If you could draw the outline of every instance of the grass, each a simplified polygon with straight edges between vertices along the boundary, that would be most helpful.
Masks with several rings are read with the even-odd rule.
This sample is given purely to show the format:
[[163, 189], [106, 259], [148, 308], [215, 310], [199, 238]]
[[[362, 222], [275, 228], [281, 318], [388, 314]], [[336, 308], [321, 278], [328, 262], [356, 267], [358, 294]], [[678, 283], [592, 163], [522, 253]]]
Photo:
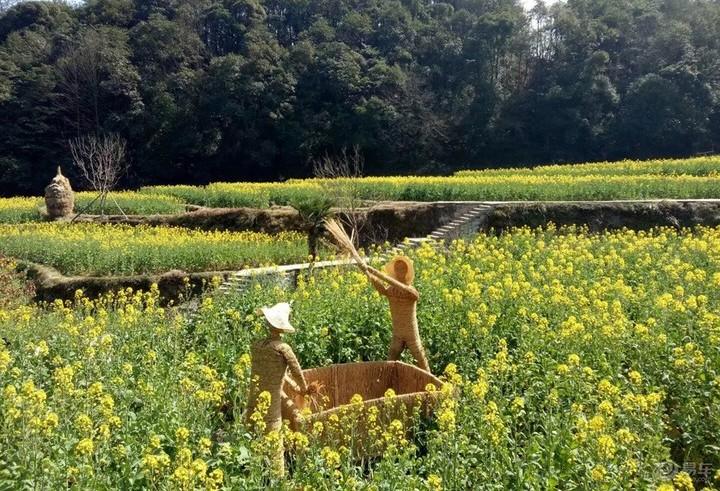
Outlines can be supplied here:
[[0, 255], [0, 310], [18, 307], [29, 301], [33, 294], [31, 283], [20, 277], [15, 272], [16, 263], [12, 260], [4, 257]]
[[384, 359], [391, 334], [388, 307], [358, 271], [324, 270], [301, 278], [295, 291], [258, 285], [237, 296], [207, 296], [192, 320], [177, 311], [159, 308], [156, 296], [126, 293], [96, 302], [85, 300], [46, 307], [24, 306], [0, 310], [0, 329], [7, 341], [0, 345], [0, 487], [107, 489], [122, 487], [132, 489], [423, 489], [692, 489], [692, 478], [685, 472], [674, 477], [661, 472], [669, 460], [679, 466], [702, 463], [712, 466], [709, 485], [718, 484], [720, 408], [720, 228], [589, 234], [583, 229], [520, 230], [453, 243], [449, 252], [426, 244], [411, 253], [417, 272], [419, 327], [433, 369], [456, 389], [445, 393], [433, 419], [421, 419], [411, 439], [397, 423], [372, 426], [379, 457], [362, 461], [353, 454], [354, 412], [334, 422], [343, 435], [329, 442], [320, 427], [282, 432], [288, 452], [288, 475], [278, 478], [266, 463], [278, 434], [265, 435], [243, 417], [250, 374], [249, 345], [265, 334], [255, 308], [278, 301], [294, 301], [292, 321], [298, 333], [286, 337], [305, 368], [336, 362]]
[[166, 227], [134, 227], [117, 225], [44, 223], [0, 225], [0, 254], [49, 265], [66, 274], [91, 275], [131, 274], [164, 272], [173, 269], [181, 269], [188, 272], [238, 269], [255, 266], [293, 262], [301, 262], [307, 259], [307, 248], [304, 235], [294, 233], [283, 233], [276, 235], [248, 232], [208, 232]]

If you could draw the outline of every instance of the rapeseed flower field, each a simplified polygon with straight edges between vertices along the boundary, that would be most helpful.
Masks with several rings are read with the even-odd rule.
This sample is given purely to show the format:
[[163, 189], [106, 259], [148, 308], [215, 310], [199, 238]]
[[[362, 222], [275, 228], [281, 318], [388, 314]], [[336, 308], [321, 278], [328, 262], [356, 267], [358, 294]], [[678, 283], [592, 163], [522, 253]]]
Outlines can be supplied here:
[[271, 235], [252, 232], [204, 231], [173, 227], [161, 227], [114, 225], [86, 223], [69, 224], [61, 223], [27, 223], [23, 224], [0, 224], [0, 254], [51, 266], [66, 274], [94, 275], [150, 273], [164, 272], [174, 269], [181, 269], [187, 272], [228, 270], [246, 267], [305, 261], [307, 257], [307, 247], [305, 238], [302, 234], [290, 232]]
[[720, 172], [720, 159], [715, 156], [700, 157], [683, 159], [627, 160], [615, 162], [599, 162], [565, 165], [544, 165], [533, 167], [458, 171], [453, 175], [460, 176], [485, 175], [555, 175], [559, 176], [604, 175], [612, 176], [625, 175], [670, 175], [717, 176]]
[[[176, 197], [156, 195], [131, 191], [112, 192], [104, 210], [105, 214], [120, 214], [120, 210], [115, 206], [114, 200], [126, 214], [134, 215], [143, 214], [170, 214], [184, 211], [184, 204]], [[14, 197], [12, 198], [0, 198], [0, 223], [21, 223], [33, 221], [40, 221], [42, 217], [40, 208], [45, 206], [43, 198], [29, 197]], [[75, 196], [75, 212], [83, 211], [90, 214], [100, 214], [101, 210], [97, 201], [93, 203], [98, 193], [88, 192], [77, 192]]]
[[[137, 191], [125, 191], [112, 193], [122, 210], [129, 215], [179, 213], [188, 204], [212, 207], [242, 207], [265, 208], [271, 205], [290, 205], [318, 195], [345, 195], [350, 187], [359, 200], [433, 201], [456, 200], [502, 201], [523, 200], [579, 200], [720, 198], [720, 158], [714, 156], [685, 159], [607, 162], [522, 168], [460, 171], [451, 176], [393, 176], [352, 179], [293, 179], [282, 182], [218, 182], [203, 186], [177, 185], [144, 187]], [[41, 220], [38, 208], [44, 204], [42, 198], [0, 198], [0, 223], [18, 223]], [[93, 192], [76, 193], [76, 211], [82, 210], [97, 196]], [[105, 211], [111, 214], [120, 214], [110, 200]], [[96, 203], [87, 213], [100, 213]]]
[[[194, 315], [159, 305], [157, 292], [123, 292], [92, 301], [79, 294], [75, 301], [44, 306], [8, 304], [0, 312], [0, 488], [159, 489], [691, 489], [720, 484], [720, 228], [589, 233], [581, 228], [550, 228], [542, 230], [516, 229], [499, 236], [481, 235], [471, 240], [454, 242], [448, 250], [428, 243], [411, 252], [417, 272], [419, 326], [433, 370], [447, 382], [433, 419], [381, 421], [382, 407], [362, 414], [381, 453], [371, 458], [358, 458], [352, 440], [357, 414], [344, 414], [323, 424], [262, 435], [262, 414], [243, 419], [249, 376], [249, 344], [265, 333], [254, 308], [277, 301], [293, 301], [296, 334], [287, 337], [305, 368], [336, 362], [384, 359], [391, 334], [386, 304], [356, 269], [319, 270], [300, 278], [294, 291], [260, 283], [234, 296], [206, 294]], [[280, 479], [267, 462], [281, 436], [288, 451], [288, 474]], [[332, 429], [339, 436], [332, 442], [323, 436]], [[388, 391], [385, 404], [393, 404], [394, 393]]]
[[356, 198], [365, 200], [432, 201], [455, 200], [502, 201], [523, 200], [597, 200], [687, 198], [720, 198], [720, 157], [700, 157], [691, 159], [673, 160], [612, 162], [540, 167], [532, 169], [499, 169], [459, 172], [452, 176], [414, 176], [368, 177], [357, 179], [318, 179], [290, 180], [278, 183], [213, 183], [206, 186], [154, 186], [141, 189], [141, 192], [172, 196], [188, 203], [213, 207], [266, 207], [272, 204], [287, 205], [306, 197], [331, 192], [335, 188], [352, 188]]

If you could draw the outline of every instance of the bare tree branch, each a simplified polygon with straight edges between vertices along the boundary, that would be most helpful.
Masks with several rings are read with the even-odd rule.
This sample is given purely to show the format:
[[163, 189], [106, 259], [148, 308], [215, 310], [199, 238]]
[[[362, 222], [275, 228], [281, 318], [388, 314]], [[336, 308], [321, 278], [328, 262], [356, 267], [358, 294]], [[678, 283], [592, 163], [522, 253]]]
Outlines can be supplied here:
[[360, 232], [365, 224], [365, 217], [360, 211], [362, 203], [359, 181], [363, 174], [364, 160], [358, 146], [354, 146], [349, 154], [346, 148], [342, 149], [339, 155], [333, 156], [326, 154], [322, 157], [313, 161], [313, 174], [319, 181], [326, 193], [343, 211], [342, 219], [352, 232], [351, 236], [357, 245]]
[[101, 206], [102, 211], [108, 193], [116, 187], [123, 175], [127, 172], [128, 168], [126, 157], [126, 141], [116, 133], [98, 137], [90, 135], [70, 140], [69, 144], [74, 164], [93, 190], [100, 192]]

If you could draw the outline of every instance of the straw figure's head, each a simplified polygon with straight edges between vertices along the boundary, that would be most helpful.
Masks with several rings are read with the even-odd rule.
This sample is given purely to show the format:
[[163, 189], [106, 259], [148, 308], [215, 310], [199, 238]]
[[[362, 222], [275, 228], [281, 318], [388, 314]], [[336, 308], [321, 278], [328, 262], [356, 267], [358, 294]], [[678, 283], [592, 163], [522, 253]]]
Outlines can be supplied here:
[[291, 304], [283, 302], [270, 307], [263, 307], [258, 310], [264, 317], [267, 325], [271, 332], [278, 334], [292, 333], [296, 331], [290, 323], [289, 318], [291, 311]]
[[395, 279], [407, 285], [411, 285], [414, 278], [414, 268], [412, 260], [404, 256], [397, 256], [385, 265], [384, 269], [386, 273]]

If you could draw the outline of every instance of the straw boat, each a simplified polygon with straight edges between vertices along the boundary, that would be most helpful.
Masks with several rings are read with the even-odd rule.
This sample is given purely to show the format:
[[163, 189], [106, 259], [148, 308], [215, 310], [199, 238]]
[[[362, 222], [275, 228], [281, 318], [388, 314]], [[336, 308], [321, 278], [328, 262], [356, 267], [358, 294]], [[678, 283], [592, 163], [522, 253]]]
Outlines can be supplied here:
[[[317, 421], [326, 421], [331, 415], [350, 410], [382, 405], [385, 413], [389, 405], [384, 396], [388, 389], [393, 389], [396, 395], [392, 405], [394, 409], [392, 417], [396, 417], [398, 413], [411, 414], [415, 408], [426, 414], [430, 414], [438, 400], [443, 382], [431, 374], [415, 366], [397, 361], [377, 361], [340, 364], [304, 370], [304, 375], [308, 383], [318, 381], [323, 385], [322, 396], [324, 401], [320, 407], [309, 406], [312, 412], [305, 420], [309, 425]], [[294, 402], [297, 409], [303, 409], [308, 403], [307, 399], [293, 390], [286, 382], [284, 389], [286, 393]], [[293, 418], [291, 412], [284, 409], [283, 418], [289, 420], [291, 427], [296, 428], [300, 422]], [[363, 401], [359, 403], [350, 403], [355, 394], [362, 396]], [[430, 392], [425, 389], [430, 383], [437, 389]]]

